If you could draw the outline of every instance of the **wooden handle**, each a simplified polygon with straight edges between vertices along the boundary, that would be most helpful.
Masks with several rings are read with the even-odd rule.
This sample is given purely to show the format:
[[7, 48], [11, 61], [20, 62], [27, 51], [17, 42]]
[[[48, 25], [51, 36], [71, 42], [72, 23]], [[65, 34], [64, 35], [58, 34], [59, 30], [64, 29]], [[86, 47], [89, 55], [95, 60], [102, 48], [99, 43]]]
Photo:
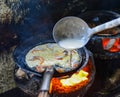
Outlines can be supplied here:
[[39, 93], [38, 97], [50, 97], [49, 94], [50, 82], [52, 78], [54, 71], [54, 69], [52, 68], [47, 68], [45, 71], [43, 78], [43, 81], [40, 89], [40, 93]]
[[49, 93], [47, 92], [49, 91], [41, 91], [38, 96], [39, 97], [50, 97]]

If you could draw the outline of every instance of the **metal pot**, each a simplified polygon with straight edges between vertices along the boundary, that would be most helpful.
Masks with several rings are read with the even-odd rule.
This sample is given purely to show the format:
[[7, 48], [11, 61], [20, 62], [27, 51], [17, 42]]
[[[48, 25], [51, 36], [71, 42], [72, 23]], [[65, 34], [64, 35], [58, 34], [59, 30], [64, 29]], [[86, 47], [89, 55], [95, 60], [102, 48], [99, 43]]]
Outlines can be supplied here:
[[[94, 57], [102, 59], [112, 59], [120, 57], [120, 52], [118, 51], [120, 51], [119, 47], [120, 43], [118, 42], [118, 43], [116, 47], [118, 49], [114, 50], [112, 49], [115, 47], [114, 43], [115, 45], [116, 41], [119, 41], [120, 38], [119, 39], [120, 35], [120, 27], [118, 26], [116, 27], [115, 27], [112, 29], [110, 29], [106, 30], [94, 35], [87, 44], [86, 46], [94, 55]], [[78, 16], [80, 17], [88, 23], [88, 24], [91, 28], [98, 25], [106, 22], [116, 18], [120, 17], [120, 15], [119, 14], [112, 11], [90, 11], [86, 12]], [[104, 43], [107, 39], [107, 43], [105, 45]]]

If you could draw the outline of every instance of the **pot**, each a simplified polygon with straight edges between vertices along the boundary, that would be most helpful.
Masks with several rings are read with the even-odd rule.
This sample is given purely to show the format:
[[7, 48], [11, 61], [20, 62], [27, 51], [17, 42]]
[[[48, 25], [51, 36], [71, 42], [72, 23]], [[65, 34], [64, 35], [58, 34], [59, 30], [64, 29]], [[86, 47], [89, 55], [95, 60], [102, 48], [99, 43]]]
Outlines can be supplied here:
[[[119, 45], [120, 45], [119, 41], [120, 37], [119, 39], [120, 35], [120, 27], [118, 26], [116, 27], [115, 27], [111, 29], [106, 30], [98, 33], [98, 34], [93, 35], [89, 42], [87, 43], [86, 47], [93, 53], [95, 58], [106, 59], [112, 59], [120, 57], [120, 55], [119, 50], [120, 52]], [[118, 13], [111, 11], [90, 11], [86, 12], [78, 16], [81, 18], [88, 23], [88, 24], [91, 28], [104, 23], [114, 19], [120, 17], [120, 15]]]

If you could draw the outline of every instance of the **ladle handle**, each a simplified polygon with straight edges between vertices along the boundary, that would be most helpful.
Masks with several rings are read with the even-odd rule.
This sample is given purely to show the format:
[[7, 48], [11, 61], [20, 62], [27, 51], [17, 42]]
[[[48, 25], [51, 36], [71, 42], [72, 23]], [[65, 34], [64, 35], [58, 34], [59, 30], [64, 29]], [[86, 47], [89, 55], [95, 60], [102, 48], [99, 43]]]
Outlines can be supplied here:
[[91, 29], [91, 34], [95, 34], [101, 31], [111, 28], [115, 27], [119, 25], [120, 25], [120, 18], [116, 18], [118, 19], [115, 19], [111, 21], [105, 23], [97, 26]]

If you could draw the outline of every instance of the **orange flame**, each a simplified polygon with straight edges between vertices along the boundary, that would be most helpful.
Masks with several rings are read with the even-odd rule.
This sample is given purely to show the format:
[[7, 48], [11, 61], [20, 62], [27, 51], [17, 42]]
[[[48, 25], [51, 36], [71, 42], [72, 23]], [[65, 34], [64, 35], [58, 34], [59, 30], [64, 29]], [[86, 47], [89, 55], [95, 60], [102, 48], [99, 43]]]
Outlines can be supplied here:
[[74, 74], [70, 77], [69, 78], [65, 78], [61, 79], [62, 78], [58, 79], [60, 78], [53, 78], [51, 82], [52, 84], [52, 90], [53, 92], [62, 93], [69, 93], [79, 89], [86, 85], [89, 81], [88, 76], [89, 75], [88, 72], [84, 71], [85, 70], [80, 70], [80, 71]]
[[109, 51], [112, 52], [116, 52], [120, 51], [120, 38], [113, 39], [107, 38], [106, 38], [102, 40], [102, 44], [104, 49]]
[[78, 84], [83, 81], [88, 80], [87, 75], [88, 77], [88, 73], [82, 70], [79, 72], [74, 74], [69, 78], [65, 79], [61, 79], [60, 82], [61, 82], [63, 86], [73, 86], [77, 84]]

